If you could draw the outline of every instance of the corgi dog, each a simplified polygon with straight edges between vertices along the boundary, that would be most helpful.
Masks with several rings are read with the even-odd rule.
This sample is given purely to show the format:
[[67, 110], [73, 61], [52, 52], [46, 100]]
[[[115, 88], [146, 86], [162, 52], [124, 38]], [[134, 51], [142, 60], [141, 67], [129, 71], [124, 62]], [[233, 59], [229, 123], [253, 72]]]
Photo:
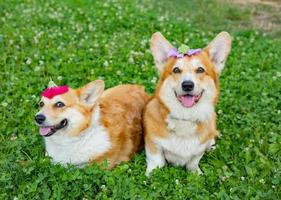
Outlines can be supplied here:
[[199, 162], [206, 150], [210, 150], [215, 143], [215, 139], [218, 134], [216, 127], [216, 120], [215, 105], [218, 99], [219, 91], [219, 76], [224, 66], [226, 60], [231, 49], [231, 36], [226, 32], [222, 32], [216, 36], [210, 44], [206, 48], [202, 49], [188, 50], [181, 54], [167, 41], [161, 33], [158, 32], [153, 34], [151, 41], [151, 49], [156, 67], [161, 75], [154, 95], [145, 107], [143, 121], [144, 125], [145, 147], [147, 165], [146, 176], [154, 169], [163, 167], [166, 162], [176, 165], [185, 166], [188, 170], [195, 171], [202, 173], [199, 167]]
[[104, 82], [101, 80], [96, 80], [78, 89], [73, 89], [66, 86], [57, 86], [46, 89], [41, 95], [42, 97], [39, 104], [40, 110], [35, 116], [35, 120], [40, 129], [40, 134], [44, 137], [46, 152], [52, 159], [53, 163], [58, 163], [65, 164], [70, 163], [79, 166], [84, 166], [85, 164], [94, 162], [99, 163], [107, 160], [109, 169], [124, 161], [129, 161], [138, 150], [143, 147], [142, 112], [149, 98], [149, 94], [146, 94], [143, 87], [136, 85], [122, 85], [108, 89], [104, 91]]

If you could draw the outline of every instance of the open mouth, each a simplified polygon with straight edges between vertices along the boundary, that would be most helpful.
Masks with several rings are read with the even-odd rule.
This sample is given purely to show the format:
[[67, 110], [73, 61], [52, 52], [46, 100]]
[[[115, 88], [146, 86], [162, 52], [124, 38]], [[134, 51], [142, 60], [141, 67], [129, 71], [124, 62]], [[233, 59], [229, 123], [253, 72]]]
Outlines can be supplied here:
[[195, 105], [195, 104], [199, 102], [200, 98], [201, 98], [204, 91], [203, 89], [202, 92], [198, 95], [184, 94], [186, 95], [177, 95], [175, 92], [175, 94], [177, 98], [184, 107], [189, 108]]
[[52, 126], [40, 126], [40, 135], [45, 136], [43, 137], [48, 137], [52, 135], [57, 131], [65, 127], [65, 125], [66, 127], [68, 123], [67, 119], [62, 120], [59, 124]]

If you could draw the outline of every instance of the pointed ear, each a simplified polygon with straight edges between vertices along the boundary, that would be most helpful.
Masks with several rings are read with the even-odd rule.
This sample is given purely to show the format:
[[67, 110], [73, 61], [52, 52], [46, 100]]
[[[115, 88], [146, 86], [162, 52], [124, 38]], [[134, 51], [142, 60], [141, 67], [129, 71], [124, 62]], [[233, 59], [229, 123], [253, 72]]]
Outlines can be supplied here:
[[104, 82], [101, 80], [95, 80], [82, 87], [79, 91], [79, 95], [80, 101], [89, 106], [94, 106], [95, 104], [102, 94], [104, 90]]
[[218, 34], [213, 40], [205, 49], [211, 59], [211, 60], [215, 66], [217, 73], [220, 74], [220, 73], [224, 67], [225, 62], [230, 52], [231, 48], [231, 36], [226, 32], [222, 32]]
[[168, 57], [167, 58], [168, 53], [173, 47], [165, 38], [160, 32], [157, 32], [153, 34], [151, 40], [151, 51], [154, 58], [154, 61], [157, 68], [160, 73], [162, 72], [164, 68]]

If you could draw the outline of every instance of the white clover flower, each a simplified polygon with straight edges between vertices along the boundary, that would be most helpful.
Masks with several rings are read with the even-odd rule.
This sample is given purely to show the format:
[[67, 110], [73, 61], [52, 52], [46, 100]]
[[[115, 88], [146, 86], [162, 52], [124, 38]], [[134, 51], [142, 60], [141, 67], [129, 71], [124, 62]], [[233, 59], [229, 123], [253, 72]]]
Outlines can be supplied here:
[[8, 103], [6, 102], [2, 102], [2, 106], [5, 107], [9, 106], [8, 105]]
[[34, 71], [38, 72], [36, 71], [40, 71], [40, 67], [38, 66], [36, 66], [34, 70]]
[[265, 180], [263, 178], [258, 181], [262, 184], [266, 183], [265, 182]]
[[176, 185], [179, 185], [180, 184], [178, 179], [175, 180]]
[[32, 63], [32, 59], [28, 57], [29, 58], [27, 58], [25, 63], [28, 65], [30, 65]]
[[109, 66], [109, 62], [107, 61], [106, 60], [103, 64], [104, 67], [108, 67]]
[[130, 57], [128, 61], [130, 64], [134, 64], [134, 58], [132, 57]]
[[10, 138], [11, 141], [12, 139], [12, 141], [17, 139], [17, 137], [14, 133]]
[[152, 83], [156, 83], [157, 82], [157, 78], [155, 77], [153, 77], [150, 82]]
[[64, 78], [62, 76], [58, 76], [57, 78], [58, 80], [62, 80]]
[[34, 37], [33, 39], [35, 44], [38, 44], [39, 42], [39, 38], [35, 36]]
[[158, 20], [160, 21], [164, 21], [165, 20], [165, 16], [160, 16]]
[[147, 40], [145, 39], [141, 41], [141, 46], [144, 47], [145, 47], [146, 43], [147, 45]]
[[245, 180], [245, 177], [243, 176], [239, 178], [243, 181]]
[[95, 29], [95, 27], [91, 24], [89, 24], [88, 27], [89, 31], [94, 31]]
[[121, 75], [122, 73], [119, 69], [116, 73], [117, 75]]

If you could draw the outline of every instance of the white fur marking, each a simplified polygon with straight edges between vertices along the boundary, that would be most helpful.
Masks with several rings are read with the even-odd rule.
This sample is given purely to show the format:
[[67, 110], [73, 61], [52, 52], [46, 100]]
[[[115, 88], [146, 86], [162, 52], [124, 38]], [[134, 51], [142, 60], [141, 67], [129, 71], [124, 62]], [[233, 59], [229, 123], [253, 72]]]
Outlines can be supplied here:
[[[99, 124], [99, 115], [100, 111], [98, 107], [93, 114], [92, 126], [87, 129], [82, 133], [78, 136], [70, 136], [66, 134], [58, 132], [51, 136], [46, 138], [45, 139], [46, 148], [48, 155], [52, 157], [54, 163], [59, 163], [63, 164], [70, 163], [77, 165], [81, 165], [85, 164], [95, 157], [100, 155], [104, 153], [110, 149], [111, 145], [110, 141], [109, 136], [106, 130], [103, 126]], [[79, 120], [79, 115], [77, 115], [77, 120]]]
[[176, 165], [186, 165], [188, 169], [195, 171], [200, 167], [198, 165], [200, 160], [204, 153], [210, 146], [214, 144], [214, 140], [210, 140], [202, 144], [200, 143], [200, 137], [196, 131], [196, 124], [185, 120], [180, 120], [172, 118], [168, 116], [166, 121], [168, 125], [169, 131], [170, 132], [169, 137], [163, 139], [157, 138], [156, 142], [158, 146], [160, 146], [164, 153], [166, 160]]
[[146, 148], [145, 150], [146, 154], [146, 161], [147, 163], [146, 176], [149, 176], [152, 170], [158, 167], [160, 168], [164, 166], [165, 164], [165, 159], [163, 154], [160, 149], [157, 153], [153, 154], [151, 153], [147, 147]]

